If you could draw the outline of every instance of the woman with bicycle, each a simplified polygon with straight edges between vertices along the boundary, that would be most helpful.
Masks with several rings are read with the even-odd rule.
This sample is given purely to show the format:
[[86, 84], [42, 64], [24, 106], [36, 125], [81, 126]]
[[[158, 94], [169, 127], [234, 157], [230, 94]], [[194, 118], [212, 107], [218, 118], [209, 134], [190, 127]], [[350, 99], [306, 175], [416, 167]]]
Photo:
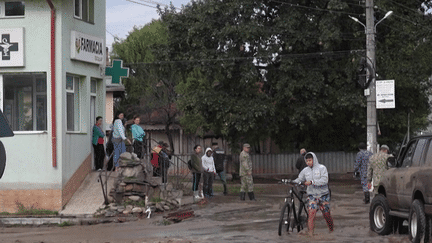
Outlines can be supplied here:
[[330, 232], [334, 231], [333, 230], [333, 220], [330, 213], [330, 193], [328, 185], [328, 173], [326, 167], [323, 165], [319, 164], [318, 160], [315, 154], [310, 152], [305, 155], [305, 159], [307, 167], [303, 169], [300, 173], [298, 178], [293, 181], [299, 183], [304, 183], [307, 187], [307, 192], [308, 222], [309, 236], [313, 236], [314, 228], [314, 220], [318, 209], [322, 211], [323, 216], [325, 219]]

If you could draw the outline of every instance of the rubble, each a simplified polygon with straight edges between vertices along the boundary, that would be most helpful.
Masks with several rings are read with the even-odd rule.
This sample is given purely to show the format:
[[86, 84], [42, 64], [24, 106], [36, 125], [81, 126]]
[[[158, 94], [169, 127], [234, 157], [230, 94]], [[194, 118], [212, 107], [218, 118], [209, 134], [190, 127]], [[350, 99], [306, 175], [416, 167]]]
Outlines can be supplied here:
[[149, 218], [152, 212], [163, 212], [172, 210], [181, 206], [181, 198], [183, 195], [183, 190], [165, 190], [161, 182], [161, 178], [153, 176], [152, 168], [149, 161], [141, 160], [133, 153], [126, 152], [120, 155], [119, 164], [120, 169], [117, 178], [114, 183], [114, 187], [110, 190], [109, 195], [112, 202], [108, 205], [102, 205], [95, 216], [103, 216], [108, 217], [132, 215], [141, 217], [144, 213]]

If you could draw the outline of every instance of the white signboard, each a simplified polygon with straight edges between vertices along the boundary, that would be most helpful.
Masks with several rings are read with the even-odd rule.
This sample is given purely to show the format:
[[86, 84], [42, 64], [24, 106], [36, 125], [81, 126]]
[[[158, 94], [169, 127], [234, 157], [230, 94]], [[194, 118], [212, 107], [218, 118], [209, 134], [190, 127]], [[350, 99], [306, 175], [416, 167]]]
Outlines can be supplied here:
[[105, 43], [103, 39], [78, 32], [74, 31], [71, 31], [71, 58], [76, 60], [103, 65], [105, 60], [104, 55], [105, 57]]
[[24, 40], [23, 36], [24, 30], [23, 28], [10, 28], [8, 29], [0, 29], [0, 67], [20, 67], [24, 66]]
[[382, 80], [380, 81], [376, 81], [376, 109], [386, 109], [395, 108], [395, 95], [394, 80]]

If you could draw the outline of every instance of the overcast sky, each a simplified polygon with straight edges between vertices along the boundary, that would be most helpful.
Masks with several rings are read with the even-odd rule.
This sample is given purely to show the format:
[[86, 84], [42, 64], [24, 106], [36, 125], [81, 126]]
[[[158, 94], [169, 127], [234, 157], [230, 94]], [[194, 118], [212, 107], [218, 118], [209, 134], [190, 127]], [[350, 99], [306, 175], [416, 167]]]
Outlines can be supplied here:
[[[156, 4], [152, 4], [151, 2], [155, 2], [169, 5], [170, 1], [168, 0], [133, 0], [129, 1], [125, 0], [106, 0], [106, 7], [106, 44], [110, 51], [112, 50], [111, 46], [114, 41], [114, 35], [122, 39], [126, 38], [128, 34], [133, 28], [133, 26], [141, 27], [148, 23], [153, 19], [158, 19], [159, 17], [156, 11]], [[174, 6], [180, 8], [182, 4], [186, 5], [190, 0], [173, 0], [172, 2]], [[154, 7], [145, 6], [140, 4], [150, 5]]]

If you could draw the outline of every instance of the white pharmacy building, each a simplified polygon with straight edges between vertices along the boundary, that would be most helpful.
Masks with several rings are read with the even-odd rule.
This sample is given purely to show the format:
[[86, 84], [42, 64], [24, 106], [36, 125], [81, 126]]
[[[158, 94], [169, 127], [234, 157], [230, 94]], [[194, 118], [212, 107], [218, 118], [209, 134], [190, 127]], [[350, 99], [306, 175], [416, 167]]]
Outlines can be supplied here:
[[0, 0], [0, 106], [15, 135], [12, 137], [0, 138], [5, 147], [7, 160], [3, 176], [0, 180], [0, 212], [16, 212], [18, 202], [25, 206], [60, 211], [69, 200], [81, 184], [85, 177], [93, 169], [92, 147], [91, 142], [93, 125], [97, 116], [105, 117], [105, 85], [103, 73], [105, 65], [106, 4], [104, 0], [34, 0], [30, 1]]

